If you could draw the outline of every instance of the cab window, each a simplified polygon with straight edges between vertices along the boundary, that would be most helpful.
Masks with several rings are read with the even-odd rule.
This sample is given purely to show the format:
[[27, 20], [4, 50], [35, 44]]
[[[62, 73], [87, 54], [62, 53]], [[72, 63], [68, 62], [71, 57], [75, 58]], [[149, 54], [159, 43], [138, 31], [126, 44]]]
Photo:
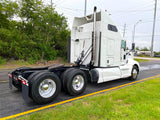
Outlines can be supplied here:
[[116, 26], [109, 24], [108, 25], [108, 30], [115, 32], [118, 32], [118, 30]]

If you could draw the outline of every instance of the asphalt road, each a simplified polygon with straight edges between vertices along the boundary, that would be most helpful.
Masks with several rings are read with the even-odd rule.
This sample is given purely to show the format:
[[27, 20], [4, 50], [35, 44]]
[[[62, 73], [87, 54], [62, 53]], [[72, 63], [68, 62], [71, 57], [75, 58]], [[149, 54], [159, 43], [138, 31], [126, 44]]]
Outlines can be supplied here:
[[0, 82], [4, 81], [8, 81], [8, 73], [11, 71], [0, 71]]
[[[11, 91], [8, 86], [8, 77], [7, 75], [9, 71], [0, 71], [0, 118], [8, 116], [22, 112], [44, 106], [48, 104], [42, 105], [38, 105], [31, 100], [27, 103], [22, 99], [22, 93], [14, 88]], [[140, 63], [141, 67], [140, 73], [137, 80], [139, 80], [145, 78], [146, 78], [160, 74], [160, 61], [152, 61], [148, 62]], [[88, 83], [88, 85], [85, 91], [82, 95], [83, 95], [109, 88], [117, 86], [131, 82], [132, 81], [130, 81], [126, 79], [119, 79], [121, 80], [117, 80], [104, 83], [100, 84], [94, 84]], [[51, 103], [50, 104], [56, 103], [62, 101], [72, 98], [74, 97], [72, 96], [71, 96], [65, 93], [66, 92], [61, 92], [59, 96]], [[76, 95], [75, 97], [77, 97]]]

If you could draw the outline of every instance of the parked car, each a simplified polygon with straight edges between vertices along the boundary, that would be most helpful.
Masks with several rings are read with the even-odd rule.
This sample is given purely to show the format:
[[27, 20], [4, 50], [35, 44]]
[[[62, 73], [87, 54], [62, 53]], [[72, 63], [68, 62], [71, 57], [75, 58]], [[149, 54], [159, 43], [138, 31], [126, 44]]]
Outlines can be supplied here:
[[153, 57], [160, 57], [160, 54], [156, 55]]

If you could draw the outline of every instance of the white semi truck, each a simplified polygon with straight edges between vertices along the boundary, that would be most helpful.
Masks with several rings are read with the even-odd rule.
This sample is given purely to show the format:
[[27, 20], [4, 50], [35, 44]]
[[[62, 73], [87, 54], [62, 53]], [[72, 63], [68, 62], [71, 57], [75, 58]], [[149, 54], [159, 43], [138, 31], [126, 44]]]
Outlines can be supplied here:
[[[25, 67], [16, 69], [16, 70], [9, 74], [10, 84], [11, 89], [13, 84], [17, 88], [22, 90], [23, 99], [27, 101], [29, 97], [37, 103], [41, 104], [50, 102], [54, 100], [54, 99], [59, 93], [62, 89], [71, 95], [78, 95], [84, 92], [88, 81], [99, 83], [102, 83], [107, 81], [116, 80], [122, 78], [129, 78], [132, 80], [136, 80], [139, 72], [139, 63], [133, 60], [132, 52], [126, 52], [126, 43], [121, 36], [116, 26], [110, 18], [107, 12], [104, 11], [96, 12], [96, 6], [94, 9], [94, 13], [90, 15], [83, 17], [78, 18], [78, 17], [74, 18], [70, 39], [68, 41], [68, 62], [76, 64], [71, 66], [65, 66], [60, 64], [52, 65], [48, 67], [38, 68], [29, 68]], [[134, 45], [132, 48], [134, 49]]]

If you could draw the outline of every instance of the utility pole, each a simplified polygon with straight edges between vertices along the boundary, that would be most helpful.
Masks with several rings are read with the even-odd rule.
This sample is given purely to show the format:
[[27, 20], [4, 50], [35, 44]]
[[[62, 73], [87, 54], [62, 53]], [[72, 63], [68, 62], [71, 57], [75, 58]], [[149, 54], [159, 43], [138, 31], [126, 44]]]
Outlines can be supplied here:
[[51, 9], [53, 4], [52, 1], [52, 0], [51, 1]]
[[124, 27], [123, 38], [125, 37], [126, 28], [126, 24], [125, 22]]
[[85, 5], [84, 16], [86, 16], [87, 4], [87, 0], [85, 0]]
[[151, 57], [155, 56], [152, 54], [154, 54], [153, 49], [154, 40], [155, 30], [156, 16], [157, 4], [157, 0], [155, 0], [155, 6], [154, 11], [154, 15], [153, 28], [152, 35], [151, 48]]

